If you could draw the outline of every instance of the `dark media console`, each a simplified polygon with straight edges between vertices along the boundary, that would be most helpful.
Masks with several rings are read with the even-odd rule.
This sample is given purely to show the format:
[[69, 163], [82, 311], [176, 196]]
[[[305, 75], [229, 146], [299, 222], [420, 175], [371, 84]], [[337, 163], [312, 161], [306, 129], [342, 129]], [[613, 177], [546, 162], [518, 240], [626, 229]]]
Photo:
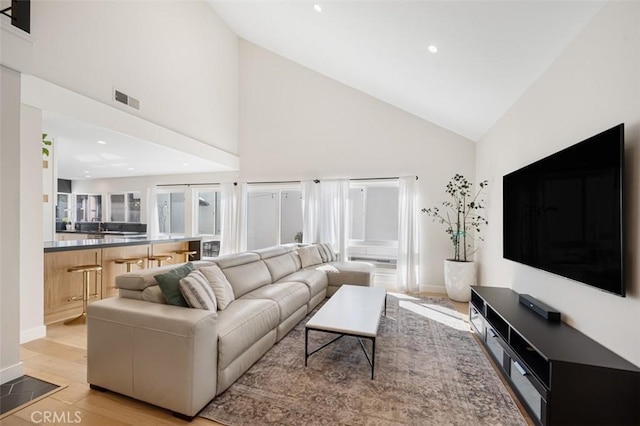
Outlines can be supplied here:
[[640, 425], [640, 369], [573, 328], [561, 322], [548, 321], [520, 302], [518, 293], [506, 288], [485, 287], [473, 286], [469, 305], [470, 323], [511, 387], [536, 423], [542, 425]]

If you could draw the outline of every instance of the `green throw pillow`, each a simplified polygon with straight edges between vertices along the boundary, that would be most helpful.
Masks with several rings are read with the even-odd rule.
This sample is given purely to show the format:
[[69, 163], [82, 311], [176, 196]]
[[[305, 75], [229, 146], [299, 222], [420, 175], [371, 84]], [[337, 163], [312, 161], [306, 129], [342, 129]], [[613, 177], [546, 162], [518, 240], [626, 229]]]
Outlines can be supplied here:
[[179, 281], [196, 269], [190, 261], [189, 263], [161, 274], [155, 275], [154, 277], [158, 283], [162, 293], [165, 297], [168, 304], [173, 305], [188, 307], [188, 305], [181, 293], [179, 285]]

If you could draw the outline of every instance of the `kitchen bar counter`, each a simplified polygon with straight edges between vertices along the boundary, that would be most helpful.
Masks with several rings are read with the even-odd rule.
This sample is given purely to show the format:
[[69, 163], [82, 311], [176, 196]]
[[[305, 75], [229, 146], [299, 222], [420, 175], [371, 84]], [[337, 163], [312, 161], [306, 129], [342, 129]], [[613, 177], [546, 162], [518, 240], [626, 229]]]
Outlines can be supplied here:
[[[60, 251], [81, 250], [89, 248], [97, 248], [114, 247], [134, 245], [139, 245], [174, 242], [200, 242], [201, 237], [160, 237], [151, 239], [145, 236], [128, 237], [112, 236], [106, 236], [102, 238], [78, 240], [56, 241], [50, 241], [44, 242], [44, 253]], [[64, 231], [69, 233], [73, 233], [76, 231]], [[201, 251], [198, 249], [198, 253]], [[85, 232], [80, 232], [84, 234]]]
[[197, 251], [191, 260], [200, 260], [201, 246], [201, 237], [192, 237], [136, 238], [125, 238], [108, 236], [103, 239], [90, 239], [44, 242], [44, 323], [49, 324], [79, 315], [82, 311], [82, 301], [75, 298], [82, 295], [82, 274], [67, 273], [68, 268], [76, 266], [94, 264], [102, 266], [102, 271], [90, 274], [90, 285], [91, 301], [115, 296], [119, 293], [115, 285], [115, 277], [127, 272], [126, 264], [116, 264], [115, 260], [123, 258], [141, 258], [139, 266], [134, 265], [134, 270], [156, 265], [147, 260], [149, 256], [164, 254], [172, 256], [165, 264], [179, 264], [185, 262], [185, 257], [176, 252], [185, 249]]

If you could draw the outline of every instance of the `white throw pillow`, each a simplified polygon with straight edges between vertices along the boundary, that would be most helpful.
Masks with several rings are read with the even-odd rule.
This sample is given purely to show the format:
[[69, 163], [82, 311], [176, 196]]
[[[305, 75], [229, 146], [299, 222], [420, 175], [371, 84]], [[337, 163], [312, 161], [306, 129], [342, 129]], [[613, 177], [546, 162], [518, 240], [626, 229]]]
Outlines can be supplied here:
[[217, 310], [216, 298], [214, 292], [205, 276], [200, 272], [196, 270], [191, 272], [185, 277], [179, 280], [179, 285], [180, 291], [189, 306], [193, 308], [213, 311]]
[[304, 268], [314, 265], [323, 263], [322, 259], [317, 246], [314, 245], [298, 248], [297, 251], [301, 261], [301, 267]]
[[215, 294], [219, 311], [220, 310], [224, 310], [229, 304], [235, 300], [233, 289], [231, 285], [222, 271], [216, 264], [211, 266], [205, 266], [198, 268], [207, 279]]

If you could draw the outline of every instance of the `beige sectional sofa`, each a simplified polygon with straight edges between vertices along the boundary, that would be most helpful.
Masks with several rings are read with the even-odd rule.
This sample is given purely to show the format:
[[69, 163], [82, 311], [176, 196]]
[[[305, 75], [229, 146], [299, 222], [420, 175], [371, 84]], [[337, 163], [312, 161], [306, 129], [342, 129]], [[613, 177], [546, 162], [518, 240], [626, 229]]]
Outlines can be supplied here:
[[215, 396], [222, 393], [325, 298], [331, 295], [343, 284], [371, 286], [373, 278], [374, 266], [361, 262], [326, 262], [303, 268], [296, 246], [288, 245], [220, 257], [207, 261], [194, 262], [196, 268], [215, 264], [221, 269], [232, 287], [235, 298], [224, 310], [210, 311], [168, 305], [154, 276], [175, 267], [174, 265], [131, 272], [115, 278], [121, 296], [92, 303], [88, 308], [88, 347], [87, 380], [94, 389], [106, 389], [163, 407], [183, 416], [194, 416]]

